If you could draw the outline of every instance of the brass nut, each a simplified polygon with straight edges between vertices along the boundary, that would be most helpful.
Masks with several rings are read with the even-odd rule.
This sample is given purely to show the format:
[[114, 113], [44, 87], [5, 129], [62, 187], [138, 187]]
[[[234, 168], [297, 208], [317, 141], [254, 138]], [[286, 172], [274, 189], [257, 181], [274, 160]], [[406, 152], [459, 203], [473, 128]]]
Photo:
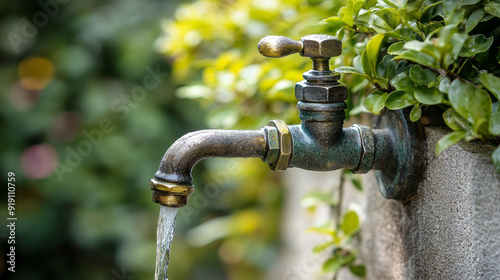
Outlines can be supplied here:
[[269, 162], [271, 169], [276, 170], [284, 170], [287, 168], [291, 158], [293, 146], [292, 145], [292, 138], [291, 133], [286, 124], [283, 120], [271, 120], [268, 125], [275, 127], [278, 135], [279, 151], [276, 162]]
[[323, 84], [309, 84], [304, 80], [297, 83], [295, 87], [295, 95], [298, 101], [312, 102], [333, 103], [337, 103], [342, 102], [347, 99], [347, 89], [344, 85], [338, 84], [333, 85]]
[[317, 34], [312, 35], [308, 35], [301, 38], [302, 44], [303, 46], [301, 54], [302, 56], [314, 58], [325, 58], [334, 57], [340, 55], [342, 51], [342, 42], [337, 38], [333, 36], [327, 35]]
[[370, 127], [363, 125], [356, 124], [352, 126], [357, 129], [360, 134], [362, 153], [360, 161], [358, 167], [352, 173], [362, 174], [366, 173], [371, 170], [375, 157], [375, 149], [374, 138], [373, 133]]
[[173, 183], [159, 181], [155, 179], [151, 179], [150, 182], [151, 189], [153, 190], [153, 201], [160, 204], [164, 206], [173, 207], [182, 207], [187, 205], [188, 198], [194, 191], [194, 186], [190, 186], [180, 185]]
[[268, 149], [266, 157], [264, 161], [267, 163], [272, 163], [277, 162], [280, 150], [278, 131], [277, 131], [276, 127], [266, 126], [264, 128], [267, 133], [267, 147]]

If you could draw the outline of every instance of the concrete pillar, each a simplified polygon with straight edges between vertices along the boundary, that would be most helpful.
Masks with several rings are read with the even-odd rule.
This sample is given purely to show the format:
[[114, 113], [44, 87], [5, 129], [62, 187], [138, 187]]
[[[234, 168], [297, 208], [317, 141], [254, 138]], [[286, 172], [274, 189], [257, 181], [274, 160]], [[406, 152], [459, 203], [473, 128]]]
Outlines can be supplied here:
[[449, 148], [436, 158], [434, 152], [436, 142], [450, 131], [435, 127], [426, 127], [427, 165], [423, 180], [418, 187], [417, 193], [410, 201], [403, 202], [384, 199], [379, 193], [373, 174], [365, 176], [366, 204], [366, 219], [361, 232], [361, 249], [367, 269], [368, 279], [498, 279], [500, 275], [500, 175], [495, 172], [490, 156], [494, 147], [481, 142], [462, 143]]

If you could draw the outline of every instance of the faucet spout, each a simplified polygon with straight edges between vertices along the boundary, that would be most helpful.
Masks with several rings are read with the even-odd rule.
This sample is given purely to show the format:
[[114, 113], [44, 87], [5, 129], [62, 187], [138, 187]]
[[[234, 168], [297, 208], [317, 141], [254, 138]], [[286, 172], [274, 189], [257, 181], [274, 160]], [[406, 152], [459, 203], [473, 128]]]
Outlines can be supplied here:
[[150, 183], [153, 193], [153, 201], [165, 206], [174, 207], [181, 207], [186, 205], [188, 197], [194, 190], [192, 180], [191, 172], [196, 163], [202, 159], [215, 157], [228, 158], [242, 158], [257, 157], [264, 160], [267, 154], [266, 135], [265, 129], [258, 130], [203, 130], [186, 134], [173, 143], [171, 147], [167, 150], [162, 159], [158, 170]]

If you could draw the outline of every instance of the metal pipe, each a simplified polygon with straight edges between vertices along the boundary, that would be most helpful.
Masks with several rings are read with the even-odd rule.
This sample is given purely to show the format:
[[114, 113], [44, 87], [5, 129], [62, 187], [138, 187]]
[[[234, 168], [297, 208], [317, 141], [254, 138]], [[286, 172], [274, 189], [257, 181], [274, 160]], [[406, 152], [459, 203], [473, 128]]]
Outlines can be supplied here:
[[172, 144], [163, 157], [158, 170], [150, 183], [153, 192], [153, 201], [169, 207], [181, 207], [186, 205], [188, 196], [194, 191], [193, 180], [191, 174], [192, 169], [197, 162], [203, 159], [215, 157], [226, 158], [240, 158], [257, 157], [263, 159], [267, 156], [266, 133], [264, 129], [259, 130], [203, 130], [186, 134]]
[[336, 141], [327, 146], [325, 146], [312, 135], [308, 129], [302, 124], [289, 126], [290, 131], [293, 139], [293, 152], [289, 167], [296, 167], [308, 170], [319, 171], [325, 171], [336, 170], [341, 168], [356, 169], [359, 165], [362, 154], [361, 141], [360, 134], [356, 128], [343, 128]]

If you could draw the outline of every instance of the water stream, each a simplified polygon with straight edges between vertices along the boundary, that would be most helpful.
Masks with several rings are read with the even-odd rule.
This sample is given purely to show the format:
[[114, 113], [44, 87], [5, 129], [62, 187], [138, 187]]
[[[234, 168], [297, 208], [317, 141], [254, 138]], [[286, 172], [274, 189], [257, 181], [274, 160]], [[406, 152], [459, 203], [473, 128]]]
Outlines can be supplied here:
[[178, 210], [178, 208], [173, 208], [161, 206], [158, 220], [157, 235], [157, 252], [156, 261], [155, 280], [168, 280], [167, 271], [169, 263], [169, 259], [170, 247], [175, 231], [175, 222]]

